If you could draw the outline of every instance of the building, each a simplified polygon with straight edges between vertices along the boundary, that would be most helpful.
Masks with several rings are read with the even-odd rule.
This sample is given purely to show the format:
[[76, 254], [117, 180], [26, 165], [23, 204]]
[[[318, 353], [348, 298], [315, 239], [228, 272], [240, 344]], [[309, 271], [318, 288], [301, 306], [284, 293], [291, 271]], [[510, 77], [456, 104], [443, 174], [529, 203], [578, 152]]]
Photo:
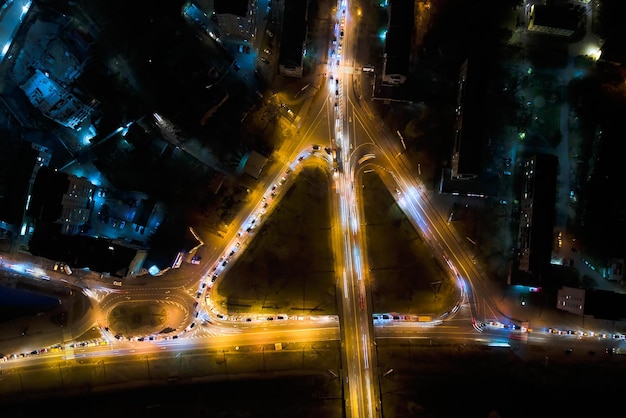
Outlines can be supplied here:
[[579, 21], [580, 12], [574, 9], [563, 6], [553, 5], [543, 5], [535, 4], [531, 6], [529, 18], [528, 31], [536, 33], [541, 33], [566, 38], [570, 38], [575, 34], [579, 27]]
[[208, 0], [208, 7], [211, 12], [213, 21], [217, 23], [220, 37], [240, 42], [252, 42], [255, 36], [256, 0]]
[[412, 36], [414, 32], [414, 10], [415, 2], [412, 0], [391, 0], [388, 13], [389, 18], [385, 41], [383, 57], [382, 85], [396, 87], [402, 85], [406, 81], [410, 68], [410, 60], [412, 45]]
[[519, 270], [530, 274], [541, 281], [544, 270], [550, 265], [553, 239], [553, 229], [555, 218], [556, 181], [558, 170], [558, 160], [556, 156], [545, 154], [537, 154], [527, 159], [523, 166], [523, 175], [522, 194], [520, 200], [520, 216], [518, 237], [519, 265]]
[[80, 227], [88, 222], [93, 204], [94, 195], [96, 187], [85, 178], [81, 178], [46, 167], [40, 167], [35, 180], [27, 209], [27, 214], [35, 224], [35, 229], [42, 224], [59, 224], [59, 232], [66, 235], [75, 235], [80, 233]]
[[76, 21], [60, 13], [55, 19], [61, 26], [56, 33], [50, 33], [51, 26], [40, 20], [34, 20], [28, 29], [27, 37], [35, 37], [42, 40], [35, 42], [29, 42], [27, 47], [23, 48], [15, 59], [11, 76], [16, 84], [20, 87], [32, 105], [38, 109], [46, 117], [70, 129], [77, 129], [84, 123], [90, 123], [89, 117], [99, 108], [99, 102], [93, 98], [89, 97], [77, 88], [76, 82], [83, 73], [85, 67], [89, 60], [95, 40], [87, 30], [81, 27], [71, 27]]
[[[363, 68], [364, 75], [369, 73], [373, 79], [372, 100], [381, 100], [387, 103], [393, 102], [408, 103], [419, 101], [419, 92], [413, 88], [398, 88], [407, 82], [411, 68], [413, 45], [415, 37], [414, 2], [407, 0], [392, 0], [386, 10], [387, 16], [387, 25], [384, 32], [381, 36], [384, 42], [384, 47], [382, 57], [382, 62], [375, 66], [367, 63]], [[377, 68], [380, 68], [380, 74], [375, 73]]]
[[75, 129], [81, 125], [96, 109], [98, 102], [94, 99], [88, 99], [79, 97], [76, 92], [72, 93], [61, 84], [55, 81], [43, 72], [39, 70], [35, 70], [33, 74], [20, 87], [24, 92], [33, 106], [39, 109], [43, 115], [68, 128]]
[[248, 154], [247, 158], [244, 158], [243, 164], [243, 170], [245, 174], [247, 174], [255, 179], [258, 179], [264, 167], [268, 160], [266, 157], [255, 151], [253, 151]]
[[482, 153], [483, 145], [486, 140], [486, 132], [485, 119], [482, 111], [487, 90], [487, 81], [479, 60], [467, 60], [462, 63], [459, 75], [457, 98], [455, 113], [454, 138], [451, 159], [451, 178], [463, 180], [478, 178], [482, 171]]
[[620, 293], [597, 289], [590, 289], [585, 292], [585, 315], [591, 315], [595, 318], [613, 320], [623, 320], [626, 316], [626, 294]]
[[283, 76], [294, 77], [303, 77], [303, 62], [308, 29], [307, 15], [308, 1], [296, 0], [284, 0], [284, 13], [282, 35], [280, 39], [279, 64], [279, 74]]
[[564, 311], [578, 315], [583, 315], [585, 312], [585, 290], [583, 289], [568, 287], [564, 286], [558, 290], [556, 308]]
[[8, 239], [12, 244], [19, 243], [15, 240], [20, 236], [28, 233], [25, 221], [26, 209], [30, 198], [31, 190], [39, 169], [49, 163], [51, 156], [49, 149], [36, 144], [22, 141], [14, 142], [7, 138], [1, 138], [0, 147], [3, 151], [5, 158], [0, 157], [0, 162], [7, 176], [0, 176], [0, 239]]
[[485, 169], [485, 156], [490, 140], [490, 129], [489, 120], [484, 114], [491, 87], [489, 80], [489, 69], [484, 64], [485, 58], [478, 55], [465, 60], [460, 67], [453, 130], [453, 142], [450, 158], [450, 166], [445, 168], [442, 173], [440, 185], [440, 193], [453, 194], [483, 198], [489, 196], [497, 196], [501, 175], [510, 175], [511, 173], [501, 172]]
[[[129, 209], [128, 228], [124, 229], [126, 223], [125, 216], [113, 206], [109, 208], [108, 215], [104, 216], [103, 206], [99, 207], [97, 217], [94, 211], [95, 203], [104, 199], [104, 194], [86, 179], [45, 167], [41, 167], [37, 174], [27, 210], [27, 222], [29, 226], [28, 243], [28, 251], [33, 255], [64, 262], [74, 268], [89, 270], [124, 279], [143, 273], [143, 264], [148, 252], [146, 245], [132, 236], [140, 236], [139, 227], [143, 230], [154, 217], [155, 203], [152, 199], [142, 199], [137, 206], [136, 211]], [[122, 201], [120, 195], [114, 202]]]

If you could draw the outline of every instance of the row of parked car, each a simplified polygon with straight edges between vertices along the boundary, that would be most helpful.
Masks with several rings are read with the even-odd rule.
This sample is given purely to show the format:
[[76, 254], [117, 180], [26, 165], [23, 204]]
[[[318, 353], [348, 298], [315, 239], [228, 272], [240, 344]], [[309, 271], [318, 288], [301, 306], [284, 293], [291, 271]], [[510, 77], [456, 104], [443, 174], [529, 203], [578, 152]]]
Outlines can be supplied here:
[[596, 333], [592, 331], [572, 330], [563, 330], [555, 328], [548, 328], [547, 332], [551, 334], [562, 335], [567, 335], [581, 337], [595, 337], [603, 339], [626, 340], [626, 335], [617, 333], [610, 334], [606, 333]]

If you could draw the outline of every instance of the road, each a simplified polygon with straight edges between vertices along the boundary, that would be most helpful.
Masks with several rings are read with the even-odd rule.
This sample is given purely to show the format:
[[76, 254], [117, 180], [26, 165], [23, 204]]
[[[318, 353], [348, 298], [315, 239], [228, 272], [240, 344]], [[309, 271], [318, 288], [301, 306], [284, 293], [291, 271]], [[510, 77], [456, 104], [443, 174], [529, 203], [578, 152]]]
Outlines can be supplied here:
[[[250, 190], [246, 206], [238, 213], [220, 243], [208, 248], [200, 265], [168, 272], [158, 281], [119, 287], [76, 273], [71, 276], [50, 272], [42, 273], [27, 262], [3, 260], [3, 269], [23, 275], [26, 280], [41, 280], [44, 274], [52, 284], [59, 284], [73, 289], [91, 305], [86, 315], [75, 319], [62, 335], [40, 333], [34, 322], [29, 334], [11, 338], [14, 349], [2, 368], [9, 371], [42, 363], [49, 369], [63, 360], [110, 360], [121, 357], [142, 355], [145, 362], [151, 354], [167, 352], [175, 355], [182, 350], [220, 349], [252, 345], [272, 344], [287, 340], [297, 342], [342, 341], [342, 377], [346, 417], [381, 417], [379, 380], [380, 372], [377, 364], [375, 338], [391, 338], [439, 340], [520, 346], [529, 345], [567, 347], [580, 340], [590, 347], [618, 346], [625, 339], [594, 335], [566, 335], [541, 332], [525, 333], [507, 328], [485, 277], [479, 269], [460, 236], [438, 210], [429, 191], [423, 188], [411, 164], [405, 157], [402, 139], [383, 130], [356, 87], [367, 85], [369, 76], [358, 71], [360, 65], [352, 60], [358, 16], [352, 16], [347, 2], [341, 1], [336, 9], [334, 28], [335, 43], [329, 44], [327, 76], [310, 102], [307, 113], [299, 117], [291, 113], [282, 92], [270, 98], [280, 104], [285, 122], [292, 125], [299, 135], [283, 143], [273, 156], [276, 162], [265, 170], [256, 188]], [[276, 206], [300, 170], [308, 164], [326, 166], [333, 177], [331, 236], [335, 259], [339, 316], [293, 316], [280, 312], [234, 316], [222, 311], [214, 293], [230, 267], [253, 240], [255, 232]], [[359, 178], [368, 170], [376, 171], [405, 214], [430, 244], [437, 259], [458, 284], [461, 297], [442, 317], [423, 322], [408, 318], [388, 318], [372, 312], [366, 242], [361, 226], [362, 213]], [[175, 331], [166, 335], [152, 336], [137, 335], [120, 338], [109, 331], [108, 317], [114, 308], [137, 302], [151, 302], [164, 307], [170, 313], [167, 325]], [[71, 342], [95, 327], [101, 337], [85, 347]], [[32, 355], [19, 355], [55, 344], [63, 344], [63, 348]], [[330, 147], [331, 155], [312, 147], [317, 144]], [[8, 378], [0, 381], [0, 390], [14, 383]]]

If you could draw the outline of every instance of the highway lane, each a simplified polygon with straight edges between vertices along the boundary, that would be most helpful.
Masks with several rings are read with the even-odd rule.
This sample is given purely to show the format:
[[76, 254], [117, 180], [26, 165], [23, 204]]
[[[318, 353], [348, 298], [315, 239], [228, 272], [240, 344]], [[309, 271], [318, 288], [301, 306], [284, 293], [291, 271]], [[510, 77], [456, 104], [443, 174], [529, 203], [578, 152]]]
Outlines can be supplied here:
[[355, 139], [351, 138], [352, 128], [352, 110], [349, 103], [353, 81], [353, 41], [350, 34], [354, 32], [354, 23], [346, 0], [341, 0], [338, 5], [333, 35], [335, 40], [331, 48], [328, 73], [332, 74], [329, 89], [334, 97], [335, 121], [334, 162], [337, 197], [337, 203], [341, 232], [339, 244], [341, 248], [336, 248], [335, 254], [342, 252], [343, 276], [343, 289], [341, 322], [345, 365], [346, 370], [345, 411], [347, 417], [371, 417], [380, 416], [380, 405], [374, 372], [376, 368], [375, 352], [371, 334], [371, 316], [369, 312], [364, 262], [363, 245], [364, 240], [360, 226], [359, 210], [355, 188], [355, 181], [351, 152], [355, 147]]

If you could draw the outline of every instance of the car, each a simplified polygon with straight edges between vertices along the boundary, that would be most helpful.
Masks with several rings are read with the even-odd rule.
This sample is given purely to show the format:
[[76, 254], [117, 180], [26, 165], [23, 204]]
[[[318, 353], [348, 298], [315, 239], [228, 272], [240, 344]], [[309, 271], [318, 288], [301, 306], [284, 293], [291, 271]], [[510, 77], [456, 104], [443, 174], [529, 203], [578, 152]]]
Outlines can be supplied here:
[[113, 281], [113, 285], [120, 287], [122, 286], [122, 282], [120, 281]]
[[320, 146], [318, 145], [313, 145], [312, 148], [314, 150], [320, 150]]
[[564, 353], [569, 355], [570, 354], [574, 351], [573, 350], [572, 348], [566, 348], [564, 351]]
[[125, 229], [124, 228], [126, 224], [126, 222], [125, 221], [121, 221], [119, 225], [120, 230], [121, 229]]
[[66, 264], [61, 263], [59, 267], [59, 270], [67, 274], [67, 275], [71, 275], [72, 273], [72, 269]]
[[260, 59], [263, 63], [268, 64], [269, 64], [269, 61], [264, 57], [260, 57]]
[[237, 71], [241, 70], [240, 69], [240, 67], [237, 62], [233, 62], [233, 68]]
[[270, 29], [268, 29], [265, 31], [267, 35], [271, 38], [275, 35], [274, 34]]
[[191, 260], [191, 264], [198, 265], [200, 264], [201, 257], [197, 256], [194, 256]]
[[269, 55], [272, 55], [272, 51], [270, 49], [266, 48], [262, 51], [265, 53]]

